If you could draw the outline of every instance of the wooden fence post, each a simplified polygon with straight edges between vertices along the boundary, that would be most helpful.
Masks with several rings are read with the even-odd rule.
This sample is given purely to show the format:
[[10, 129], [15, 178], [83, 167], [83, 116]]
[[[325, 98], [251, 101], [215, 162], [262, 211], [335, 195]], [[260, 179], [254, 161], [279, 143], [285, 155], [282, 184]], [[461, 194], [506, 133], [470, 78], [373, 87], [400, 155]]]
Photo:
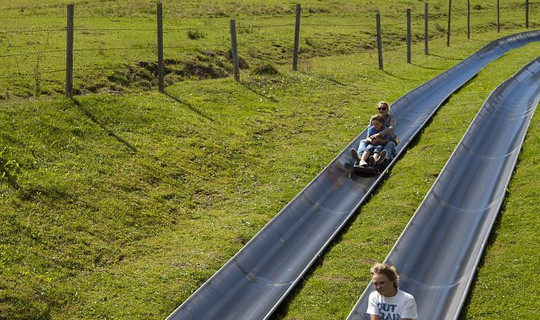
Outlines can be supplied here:
[[468, 0], [467, 3], [467, 38], [470, 39], [470, 19], [471, 15], [470, 6], [470, 0]]
[[527, 30], [529, 27], [529, 0], [526, 0], [525, 10], [526, 12], [526, 18], [525, 22]]
[[447, 37], [447, 47], [449, 47], [450, 43], [450, 38], [451, 30], [450, 32], [451, 26], [451, 14], [452, 0], [449, 0], [448, 13], [448, 20]]
[[425, 22], [424, 27], [424, 36], [425, 42], [424, 40], [425, 46], [425, 54], [428, 55], [429, 53], [429, 49], [428, 45], [429, 39], [428, 25], [428, 21], [429, 17], [428, 12], [429, 11], [428, 2], [425, 2], [425, 11], [424, 18]]
[[236, 29], [235, 20], [230, 20], [231, 45], [232, 45], [231, 51], [232, 55], [234, 71], [234, 77], [236, 81], [240, 81], [239, 62], [238, 57], [237, 44], [237, 40]]
[[293, 61], [293, 71], [297, 71], [298, 60], [299, 42], [300, 27], [300, 23], [301, 5], [297, 3], [296, 7], [296, 11], [295, 32], [294, 40]]
[[501, 1], [497, 0], [497, 31], [499, 34], [500, 30], [500, 2]]
[[160, 92], [164, 93], [164, 69], [163, 46], [163, 33], [162, 10], [162, 3], [157, 3], [157, 34], [158, 56], [158, 88]]
[[411, 63], [411, 9], [407, 9], [407, 63]]
[[378, 57], [379, 67], [380, 70], [383, 70], [383, 65], [382, 46], [382, 38], [381, 31], [380, 14], [381, 13], [377, 12], [376, 17], [377, 38]]
[[70, 3], [67, 7], [67, 24], [66, 59], [66, 96], [71, 98], [73, 94], [73, 45], [74, 39], [73, 35], [74, 25], [74, 5]]

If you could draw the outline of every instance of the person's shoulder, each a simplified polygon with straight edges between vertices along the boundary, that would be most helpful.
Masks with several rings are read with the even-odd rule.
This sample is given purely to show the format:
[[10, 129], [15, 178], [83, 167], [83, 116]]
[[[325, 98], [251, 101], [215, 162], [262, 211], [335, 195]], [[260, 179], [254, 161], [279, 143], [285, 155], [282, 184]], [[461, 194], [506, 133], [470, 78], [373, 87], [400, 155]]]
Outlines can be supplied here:
[[369, 294], [369, 299], [376, 299], [381, 295], [375, 290], [373, 291]]

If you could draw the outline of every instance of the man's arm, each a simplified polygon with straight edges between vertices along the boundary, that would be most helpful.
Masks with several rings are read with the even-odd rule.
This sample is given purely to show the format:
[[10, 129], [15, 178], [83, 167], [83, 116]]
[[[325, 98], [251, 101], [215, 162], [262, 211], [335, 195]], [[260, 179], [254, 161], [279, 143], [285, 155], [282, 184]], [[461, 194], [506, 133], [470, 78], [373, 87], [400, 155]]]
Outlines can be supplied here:
[[387, 143], [387, 139], [386, 141], [383, 137], [379, 136], [377, 136], [375, 137], [370, 139], [372, 144], [377, 145], [383, 145]]
[[388, 135], [386, 134], [394, 135], [395, 125], [396, 122], [394, 117], [392, 116], [390, 116], [390, 118], [389, 123], [385, 123], [385, 126], [386, 128], [380, 132], [380, 135]]
[[[370, 320], [380, 320], [380, 317], [377, 315], [375, 315], [371, 314], [370, 316]], [[405, 320], [407, 319], [402, 319]]]

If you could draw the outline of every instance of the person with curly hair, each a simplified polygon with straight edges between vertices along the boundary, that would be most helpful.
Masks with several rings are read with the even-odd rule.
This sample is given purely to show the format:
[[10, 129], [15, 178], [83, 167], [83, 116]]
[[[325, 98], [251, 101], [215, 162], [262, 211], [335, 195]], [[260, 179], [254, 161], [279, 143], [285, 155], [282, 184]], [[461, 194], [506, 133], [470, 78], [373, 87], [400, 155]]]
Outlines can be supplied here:
[[372, 277], [372, 282], [376, 290], [370, 293], [367, 311], [371, 320], [397, 320], [395, 319], [408, 320], [417, 319], [417, 307], [414, 297], [408, 293], [399, 289], [398, 285], [399, 277], [398, 273], [395, 267], [391, 265], [383, 263], [376, 263], [370, 270]]

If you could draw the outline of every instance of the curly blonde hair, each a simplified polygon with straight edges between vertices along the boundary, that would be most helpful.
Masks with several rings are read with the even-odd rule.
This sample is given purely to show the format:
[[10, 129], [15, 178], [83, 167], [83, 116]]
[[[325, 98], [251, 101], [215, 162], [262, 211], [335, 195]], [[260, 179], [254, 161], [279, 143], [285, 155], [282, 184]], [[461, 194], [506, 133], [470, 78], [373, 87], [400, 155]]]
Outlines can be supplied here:
[[373, 115], [370, 120], [370, 123], [371, 125], [373, 121], [375, 121], [379, 122], [384, 125], [385, 121], [385, 119], [383, 115], [378, 113], [378, 114]]
[[388, 280], [392, 282], [395, 289], [399, 288], [398, 287], [399, 275], [396, 268], [392, 265], [384, 263], [376, 263], [376, 264], [372, 266], [370, 270], [372, 276], [373, 275], [378, 274], [382, 274], [387, 276]]

